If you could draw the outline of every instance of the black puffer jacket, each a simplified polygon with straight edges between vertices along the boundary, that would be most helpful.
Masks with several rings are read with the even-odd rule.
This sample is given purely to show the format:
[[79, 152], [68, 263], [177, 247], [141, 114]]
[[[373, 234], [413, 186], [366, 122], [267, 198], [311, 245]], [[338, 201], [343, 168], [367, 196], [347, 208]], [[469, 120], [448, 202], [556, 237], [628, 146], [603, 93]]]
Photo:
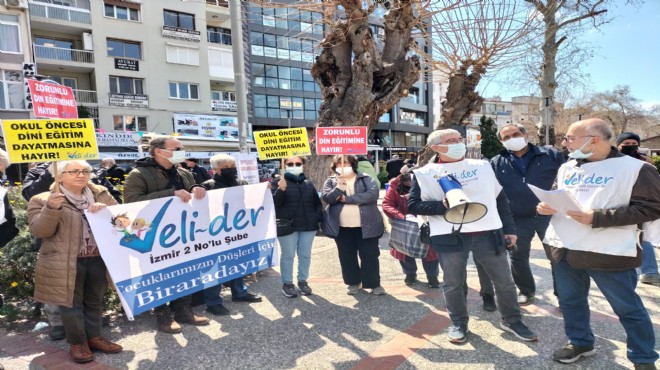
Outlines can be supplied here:
[[285, 219], [292, 220], [293, 231], [314, 231], [319, 229], [319, 224], [322, 219], [322, 205], [317, 190], [310, 181], [305, 179], [304, 174], [300, 176], [292, 176], [286, 172], [285, 177], [287, 184], [286, 191], [281, 191], [278, 186], [279, 179], [271, 181], [274, 204], [276, 209], [276, 217], [279, 219]]

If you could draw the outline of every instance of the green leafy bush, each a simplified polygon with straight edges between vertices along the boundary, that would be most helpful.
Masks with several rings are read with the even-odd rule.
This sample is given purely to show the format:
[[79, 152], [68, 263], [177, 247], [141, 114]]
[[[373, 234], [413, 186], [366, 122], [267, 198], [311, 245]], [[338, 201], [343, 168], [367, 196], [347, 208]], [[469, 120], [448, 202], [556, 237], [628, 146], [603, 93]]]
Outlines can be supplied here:
[[28, 229], [27, 208], [27, 203], [21, 195], [22, 187], [17, 186], [8, 188], [8, 194], [9, 202], [13, 210], [16, 217], [16, 225], [20, 231], [18, 235], [2, 249], [0, 249], [0, 288], [7, 298], [15, 298], [20, 299], [31, 297], [34, 291], [34, 283], [33, 278], [37, 252], [33, 247], [33, 239]]
[[381, 188], [383, 189], [385, 188], [385, 184], [388, 182], [387, 177], [388, 176], [387, 172], [383, 171], [377, 174], [377, 175], [379, 182], [380, 180]]
[[660, 173], [660, 156], [655, 156], [651, 158], [653, 159], [654, 164]]

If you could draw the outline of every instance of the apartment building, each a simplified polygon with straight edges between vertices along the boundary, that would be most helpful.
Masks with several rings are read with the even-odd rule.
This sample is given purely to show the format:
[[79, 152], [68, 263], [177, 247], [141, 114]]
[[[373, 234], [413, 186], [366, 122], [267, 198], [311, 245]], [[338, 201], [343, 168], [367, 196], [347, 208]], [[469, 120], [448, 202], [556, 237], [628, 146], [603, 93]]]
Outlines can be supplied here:
[[[0, 0], [0, 25], [3, 35], [0, 41], [0, 119], [28, 118], [32, 114], [26, 101], [23, 72], [24, 64], [36, 71], [36, 78], [71, 87], [76, 97], [80, 116], [94, 118], [102, 146], [114, 144], [101, 152], [124, 153], [126, 160], [135, 157], [134, 133], [178, 133], [198, 151], [225, 151], [238, 149], [234, 74], [230, 20], [230, 10], [226, 1], [218, 0], [197, 1], [164, 0]], [[248, 101], [249, 121], [254, 130], [299, 126], [313, 128], [323, 98], [310, 72], [324, 32], [320, 13], [283, 7], [275, 8], [243, 1], [244, 57], [248, 83]], [[422, 78], [410, 91], [410, 95], [383, 116], [370, 137], [372, 143], [385, 147], [388, 152], [411, 152], [424, 145], [426, 135], [432, 128], [432, 87]], [[374, 33], [383, 37], [382, 19], [385, 9], [380, 6], [372, 20]]]

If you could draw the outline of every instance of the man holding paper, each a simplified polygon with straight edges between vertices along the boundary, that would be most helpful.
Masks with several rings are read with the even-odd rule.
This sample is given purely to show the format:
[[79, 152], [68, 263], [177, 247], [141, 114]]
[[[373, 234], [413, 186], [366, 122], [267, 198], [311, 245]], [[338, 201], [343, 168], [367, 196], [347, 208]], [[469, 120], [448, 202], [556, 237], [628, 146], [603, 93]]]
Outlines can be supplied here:
[[590, 311], [587, 299], [590, 285], [590, 277], [595, 282], [619, 318], [627, 335], [627, 355], [629, 360], [635, 364], [635, 369], [656, 369], [654, 362], [659, 358], [654, 349], [655, 337], [650, 317], [640, 298], [636, 293], [637, 275], [635, 268], [640, 265], [642, 254], [639, 245], [638, 225], [660, 218], [660, 178], [655, 168], [620, 153], [611, 145], [612, 127], [600, 119], [593, 118], [571, 124], [563, 141], [570, 152], [570, 160], [560, 168], [557, 178], [558, 188], [567, 191], [580, 205], [583, 210], [559, 212], [545, 203], [538, 203], [537, 212], [542, 215], [553, 215], [551, 224], [546, 234], [546, 240], [552, 247], [552, 257], [555, 268], [560, 306], [564, 314], [565, 332], [569, 340], [567, 345], [553, 354], [553, 360], [563, 363], [570, 363], [594, 354], [594, 337], [589, 324]]

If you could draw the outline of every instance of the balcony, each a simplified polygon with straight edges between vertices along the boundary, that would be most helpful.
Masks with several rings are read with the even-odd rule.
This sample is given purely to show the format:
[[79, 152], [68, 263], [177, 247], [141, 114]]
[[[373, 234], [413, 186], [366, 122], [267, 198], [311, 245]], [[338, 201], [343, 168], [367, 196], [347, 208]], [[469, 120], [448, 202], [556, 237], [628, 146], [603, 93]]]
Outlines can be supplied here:
[[73, 62], [84, 63], [94, 63], [94, 58], [93, 51], [70, 49], [38, 45], [34, 45], [34, 51], [36, 58], [42, 59]]
[[98, 103], [96, 91], [84, 90], [80, 90], [74, 89], [73, 92], [77, 103], [94, 103], [94, 104]]
[[209, 5], [213, 5], [227, 8], [229, 7], [228, 2], [227, 0], [208, 0], [205, 2]]
[[91, 24], [90, 5], [89, 0], [69, 0], [70, 6], [57, 5], [58, 1], [48, 0], [32, 0], [29, 4], [30, 17], [38, 17], [45, 18], [52, 20], [85, 24]]
[[226, 45], [232, 46], [231, 34], [222, 33], [211, 31], [207, 31], [207, 42], [212, 43]]

